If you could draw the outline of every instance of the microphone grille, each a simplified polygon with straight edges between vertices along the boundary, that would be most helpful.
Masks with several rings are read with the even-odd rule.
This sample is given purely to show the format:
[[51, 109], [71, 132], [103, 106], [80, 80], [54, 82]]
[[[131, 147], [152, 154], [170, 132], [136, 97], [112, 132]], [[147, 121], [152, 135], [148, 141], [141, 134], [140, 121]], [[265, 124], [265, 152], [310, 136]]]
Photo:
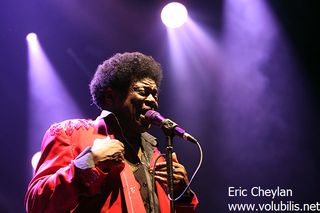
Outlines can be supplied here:
[[159, 112], [152, 110], [148, 110], [145, 114], [145, 118], [151, 122], [153, 124], [157, 125], [161, 125], [161, 123], [164, 119], [160, 114]]
[[159, 113], [153, 110], [149, 110], [145, 113], [145, 117], [150, 120], [154, 119]]

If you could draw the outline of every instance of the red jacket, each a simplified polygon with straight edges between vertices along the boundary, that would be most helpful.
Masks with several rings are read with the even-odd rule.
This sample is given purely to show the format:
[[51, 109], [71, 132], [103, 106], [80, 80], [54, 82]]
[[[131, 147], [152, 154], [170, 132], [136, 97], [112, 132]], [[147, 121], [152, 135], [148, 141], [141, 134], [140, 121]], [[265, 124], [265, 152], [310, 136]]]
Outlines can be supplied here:
[[[78, 120], [68, 120], [51, 126], [44, 136], [41, 149], [42, 154], [34, 175], [28, 187], [25, 200], [27, 212], [55, 212], [104, 212], [117, 213], [126, 211], [130, 213], [142, 213], [146, 211], [140, 194], [140, 185], [136, 180], [127, 162], [124, 168], [120, 173], [109, 172], [105, 173], [97, 167], [78, 172], [74, 164], [74, 160], [83, 150], [92, 145], [93, 141], [98, 138], [105, 138], [106, 136], [98, 133], [99, 125], [99, 119], [93, 121], [80, 119]], [[161, 212], [170, 212], [170, 205], [166, 190], [166, 185], [162, 185], [156, 182], [156, 187], [159, 201], [159, 205]], [[194, 212], [198, 201], [195, 195], [191, 204], [175, 203], [176, 212]], [[155, 148], [151, 162], [151, 165], [160, 152]], [[161, 161], [165, 160], [162, 157]]]

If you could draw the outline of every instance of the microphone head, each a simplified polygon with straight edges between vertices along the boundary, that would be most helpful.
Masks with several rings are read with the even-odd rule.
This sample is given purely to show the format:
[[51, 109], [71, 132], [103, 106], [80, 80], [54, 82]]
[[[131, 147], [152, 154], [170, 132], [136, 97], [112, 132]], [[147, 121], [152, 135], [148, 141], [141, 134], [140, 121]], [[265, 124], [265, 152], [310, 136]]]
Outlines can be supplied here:
[[146, 120], [152, 124], [159, 126], [164, 130], [165, 134], [169, 133], [168, 132], [168, 130], [174, 134], [183, 138], [184, 139], [193, 143], [197, 143], [197, 141], [194, 137], [187, 133], [186, 132], [185, 130], [181, 128], [175, 123], [169, 119], [165, 119], [159, 112], [152, 110], [148, 110], [143, 117], [143, 115], [140, 115], [140, 117], [142, 117]]
[[145, 118], [151, 123], [155, 125], [159, 125], [157, 126], [161, 125], [162, 122], [165, 118], [161, 116], [159, 112], [152, 110], [148, 110], [145, 114]]

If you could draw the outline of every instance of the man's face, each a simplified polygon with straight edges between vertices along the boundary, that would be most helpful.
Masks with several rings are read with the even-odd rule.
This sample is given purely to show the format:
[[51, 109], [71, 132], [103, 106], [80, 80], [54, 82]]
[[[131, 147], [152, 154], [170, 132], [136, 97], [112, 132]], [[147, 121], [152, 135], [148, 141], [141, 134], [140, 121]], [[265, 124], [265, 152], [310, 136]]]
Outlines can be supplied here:
[[130, 86], [128, 94], [119, 107], [119, 110], [116, 110], [117, 117], [119, 118], [121, 124], [125, 131], [130, 131], [130, 133], [141, 133], [146, 131], [150, 128], [150, 123], [139, 115], [144, 115], [149, 109], [156, 110], [158, 107], [158, 89], [155, 81], [149, 78], [145, 78], [136, 82], [135, 82]]

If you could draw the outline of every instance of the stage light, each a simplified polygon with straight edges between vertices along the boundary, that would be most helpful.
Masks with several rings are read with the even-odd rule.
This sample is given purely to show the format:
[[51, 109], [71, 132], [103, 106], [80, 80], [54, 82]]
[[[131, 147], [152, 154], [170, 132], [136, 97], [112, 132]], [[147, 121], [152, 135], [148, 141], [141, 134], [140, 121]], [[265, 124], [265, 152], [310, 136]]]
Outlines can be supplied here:
[[168, 4], [162, 9], [161, 16], [162, 21], [167, 27], [172, 28], [177, 28], [182, 26], [186, 21], [188, 17], [188, 13], [186, 8], [183, 4], [176, 2], [172, 2]]
[[26, 36], [26, 40], [29, 42], [35, 42], [37, 39], [37, 35], [34, 33], [30, 33]]
[[39, 161], [41, 156], [41, 152], [39, 151], [40, 152], [36, 152], [33, 156], [31, 160], [31, 164], [33, 169], [35, 170], [37, 165]]
[[[29, 144], [27, 157], [31, 159], [34, 153], [40, 148], [43, 135], [50, 124], [71, 118], [79, 117], [83, 117], [81, 111], [60, 78], [58, 72], [50, 61], [44, 50], [42, 49], [41, 44], [35, 33], [31, 33], [27, 35], [28, 59], [28, 104], [27, 106], [29, 115], [28, 124], [28, 140]], [[36, 162], [36, 158], [32, 161]], [[30, 176], [32, 175], [30, 171]]]

